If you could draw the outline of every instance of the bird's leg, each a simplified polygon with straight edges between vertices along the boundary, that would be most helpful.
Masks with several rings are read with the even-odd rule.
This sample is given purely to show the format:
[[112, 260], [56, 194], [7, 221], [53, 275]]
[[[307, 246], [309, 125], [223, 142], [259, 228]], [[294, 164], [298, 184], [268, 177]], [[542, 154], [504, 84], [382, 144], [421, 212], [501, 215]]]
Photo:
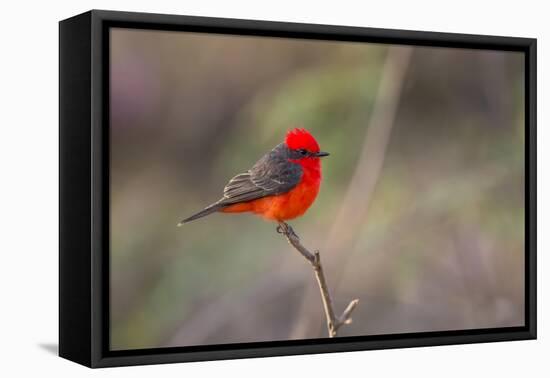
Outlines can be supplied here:
[[280, 221], [278, 224], [278, 226], [276, 228], [277, 233], [285, 235], [288, 235], [290, 227], [287, 223]]
[[285, 222], [280, 221], [276, 229], [277, 232], [286, 236], [290, 236], [295, 238], [299, 240], [299, 238], [297, 234], [296, 234], [291, 226]]

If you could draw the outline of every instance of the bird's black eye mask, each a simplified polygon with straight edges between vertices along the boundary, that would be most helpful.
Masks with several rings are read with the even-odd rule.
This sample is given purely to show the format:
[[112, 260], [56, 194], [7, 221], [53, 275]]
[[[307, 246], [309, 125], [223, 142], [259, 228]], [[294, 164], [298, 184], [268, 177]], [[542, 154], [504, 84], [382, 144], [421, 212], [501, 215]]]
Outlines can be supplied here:
[[328, 156], [329, 154], [330, 153], [319, 151], [321, 152], [312, 152], [306, 149], [296, 149], [294, 150], [290, 150], [290, 158], [293, 159], [299, 159], [311, 157], [319, 157], [317, 158]]

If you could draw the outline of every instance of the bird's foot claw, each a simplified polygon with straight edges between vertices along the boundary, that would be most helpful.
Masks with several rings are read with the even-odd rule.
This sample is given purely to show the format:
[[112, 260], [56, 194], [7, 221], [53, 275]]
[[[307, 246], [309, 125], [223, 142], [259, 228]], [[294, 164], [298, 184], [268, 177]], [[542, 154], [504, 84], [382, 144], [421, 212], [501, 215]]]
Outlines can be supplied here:
[[299, 239], [299, 238], [291, 226], [285, 223], [281, 223], [277, 226], [276, 230], [277, 232], [286, 236], [289, 236]]

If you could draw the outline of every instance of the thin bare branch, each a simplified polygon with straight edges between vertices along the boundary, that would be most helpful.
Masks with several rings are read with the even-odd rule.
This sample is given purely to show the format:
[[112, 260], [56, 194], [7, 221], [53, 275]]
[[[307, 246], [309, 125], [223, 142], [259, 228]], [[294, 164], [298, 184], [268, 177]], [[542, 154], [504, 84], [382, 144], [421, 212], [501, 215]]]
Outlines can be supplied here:
[[328, 287], [321, 262], [319, 250], [312, 253], [301, 244], [299, 238], [292, 228], [286, 222], [279, 222], [279, 226], [277, 227], [277, 231], [285, 236], [287, 240], [313, 267], [321, 295], [326, 318], [329, 337], [333, 337], [337, 336], [337, 332], [340, 327], [345, 324], [350, 324], [352, 321], [351, 314], [358, 304], [358, 299], [352, 300], [341, 315], [337, 317], [334, 311], [332, 299]]

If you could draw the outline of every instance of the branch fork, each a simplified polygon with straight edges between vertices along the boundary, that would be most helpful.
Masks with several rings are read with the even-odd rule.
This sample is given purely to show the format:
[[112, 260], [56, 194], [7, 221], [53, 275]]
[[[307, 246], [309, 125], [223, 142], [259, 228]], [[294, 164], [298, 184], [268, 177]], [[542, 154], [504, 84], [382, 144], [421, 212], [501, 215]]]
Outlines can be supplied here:
[[277, 228], [277, 232], [285, 236], [289, 244], [295, 248], [313, 267], [314, 271], [321, 295], [326, 318], [329, 337], [333, 337], [337, 336], [338, 329], [343, 325], [350, 324], [352, 321], [351, 315], [358, 303], [358, 299], [352, 300], [340, 316], [336, 316], [333, 308], [333, 304], [326, 280], [321, 262], [320, 254], [317, 249], [312, 253], [301, 244], [298, 236], [294, 231], [291, 226], [284, 222], [279, 222]]

